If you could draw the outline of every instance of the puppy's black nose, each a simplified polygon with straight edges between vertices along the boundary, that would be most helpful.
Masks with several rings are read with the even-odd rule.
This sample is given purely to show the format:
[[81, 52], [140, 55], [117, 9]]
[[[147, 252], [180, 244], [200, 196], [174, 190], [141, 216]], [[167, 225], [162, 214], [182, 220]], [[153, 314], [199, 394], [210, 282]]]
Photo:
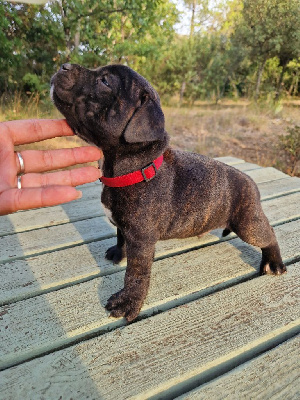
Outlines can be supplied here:
[[61, 68], [63, 70], [68, 71], [66, 70], [71, 70], [72, 68], [72, 64], [66, 63], [62, 65]]

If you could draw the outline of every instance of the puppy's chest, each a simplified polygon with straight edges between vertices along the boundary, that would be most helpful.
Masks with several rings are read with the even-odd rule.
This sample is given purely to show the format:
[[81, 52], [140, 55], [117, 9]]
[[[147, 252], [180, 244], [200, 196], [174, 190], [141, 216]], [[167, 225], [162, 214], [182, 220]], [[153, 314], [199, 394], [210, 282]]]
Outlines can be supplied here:
[[112, 224], [116, 225], [115, 221], [114, 220], [112, 215], [112, 211], [107, 207], [106, 207], [104, 203], [102, 203], [102, 207], [104, 211], [106, 216]]
[[104, 211], [106, 216], [113, 225], [117, 226], [116, 218], [114, 216], [113, 203], [111, 198], [107, 193], [103, 192], [101, 197], [101, 201], [102, 207]]

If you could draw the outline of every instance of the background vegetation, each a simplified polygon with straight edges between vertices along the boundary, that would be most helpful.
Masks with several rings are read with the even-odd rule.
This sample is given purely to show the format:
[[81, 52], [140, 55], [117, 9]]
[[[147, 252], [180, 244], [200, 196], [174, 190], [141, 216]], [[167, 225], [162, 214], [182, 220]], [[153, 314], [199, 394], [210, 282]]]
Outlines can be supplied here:
[[292, 174], [299, 174], [299, 153], [300, 40], [300, 0], [188, 0], [182, 1], [160, 0], [56, 0], [40, 6], [0, 2], [0, 120], [20, 118], [59, 116], [49, 102], [49, 79], [62, 63], [67, 61], [93, 68], [110, 63], [123, 63], [135, 69], [149, 80], [158, 91], [162, 99], [167, 121], [167, 127], [172, 135], [174, 145], [214, 156], [231, 154], [265, 165], [274, 165]]

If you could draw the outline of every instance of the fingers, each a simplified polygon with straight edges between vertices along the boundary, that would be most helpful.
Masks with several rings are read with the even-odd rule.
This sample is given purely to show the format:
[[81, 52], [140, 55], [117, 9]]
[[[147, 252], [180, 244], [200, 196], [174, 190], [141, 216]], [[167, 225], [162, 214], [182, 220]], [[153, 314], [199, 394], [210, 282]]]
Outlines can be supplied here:
[[[24, 161], [25, 169], [25, 173], [36, 172], [43, 172], [63, 168], [77, 164], [96, 161], [102, 157], [102, 152], [98, 148], [91, 146], [87, 146], [85, 147], [81, 147], [70, 149], [63, 149], [46, 151], [30, 150], [25, 150], [21, 152], [22, 157]], [[20, 164], [16, 154], [16, 158], [18, 167], [18, 174], [20, 171]]]
[[22, 188], [31, 188], [49, 186], [57, 185], [68, 186], [76, 186], [95, 181], [100, 178], [100, 172], [97, 168], [93, 167], [83, 167], [75, 169], [69, 170], [43, 174], [33, 173], [29, 173], [22, 176], [21, 180]]
[[0, 194], [0, 215], [4, 215], [15, 212], [19, 210], [25, 210], [33, 208], [47, 207], [64, 203], [80, 198], [82, 194], [73, 187], [57, 186], [52, 186], [52, 187], [21, 189], [11, 189]]
[[15, 145], [27, 144], [29, 143], [36, 142], [51, 138], [62, 136], [70, 136], [74, 134], [74, 133], [64, 119], [59, 120], [43, 119], [34, 119], [30, 120], [20, 120], [4, 122], [0, 123], [0, 134], [4, 133], [8, 133], [12, 138]]

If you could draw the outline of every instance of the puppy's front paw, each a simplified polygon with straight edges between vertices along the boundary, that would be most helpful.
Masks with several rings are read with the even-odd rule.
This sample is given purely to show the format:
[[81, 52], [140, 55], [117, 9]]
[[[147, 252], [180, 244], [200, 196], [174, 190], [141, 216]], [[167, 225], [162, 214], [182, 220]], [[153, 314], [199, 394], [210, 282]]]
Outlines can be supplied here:
[[109, 315], [116, 318], [121, 317], [125, 317], [129, 323], [130, 322], [133, 321], [138, 315], [141, 308], [143, 304], [144, 298], [139, 297], [130, 295], [126, 290], [127, 289], [123, 289], [110, 297], [106, 305], [106, 309], [111, 312]]
[[270, 275], [279, 275], [283, 274], [287, 272], [285, 265], [283, 263], [275, 262], [262, 262], [260, 268], [260, 274], [263, 275], [267, 274]]
[[121, 262], [121, 260], [125, 258], [126, 256], [126, 252], [124, 247], [120, 247], [116, 245], [111, 247], [106, 251], [106, 259], [111, 260], [112, 260], [114, 264], [117, 264]]

